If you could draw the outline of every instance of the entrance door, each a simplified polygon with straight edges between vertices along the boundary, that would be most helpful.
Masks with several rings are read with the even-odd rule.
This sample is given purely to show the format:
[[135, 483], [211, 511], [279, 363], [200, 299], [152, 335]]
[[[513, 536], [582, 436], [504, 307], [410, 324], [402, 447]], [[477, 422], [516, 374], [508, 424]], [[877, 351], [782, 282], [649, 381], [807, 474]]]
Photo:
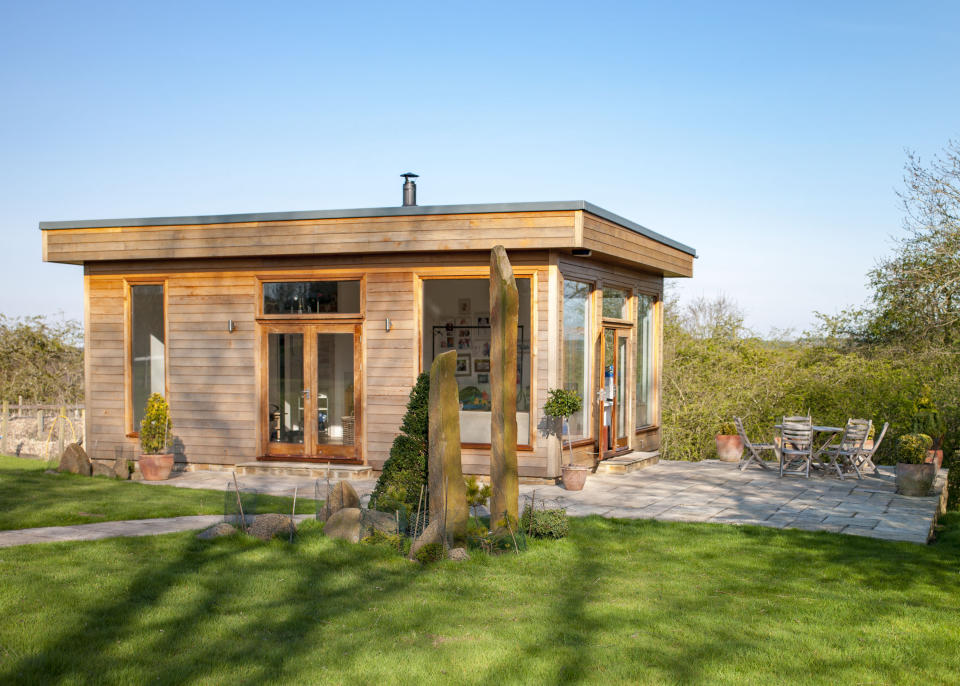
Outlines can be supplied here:
[[262, 360], [265, 392], [261, 400], [266, 439], [265, 459], [294, 459], [312, 461], [361, 461], [360, 424], [357, 410], [360, 406], [360, 327], [356, 325], [332, 325], [272, 325], [263, 327], [263, 349]]
[[600, 377], [602, 385], [598, 393], [598, 410], [596, 414], [600, 423], [598, 434], [600, 441], [599, 451], [601, 459], [629, 450], [627, 400], [630, 328], [604, 327], [601, 343], [602, 347], [602, 367]]

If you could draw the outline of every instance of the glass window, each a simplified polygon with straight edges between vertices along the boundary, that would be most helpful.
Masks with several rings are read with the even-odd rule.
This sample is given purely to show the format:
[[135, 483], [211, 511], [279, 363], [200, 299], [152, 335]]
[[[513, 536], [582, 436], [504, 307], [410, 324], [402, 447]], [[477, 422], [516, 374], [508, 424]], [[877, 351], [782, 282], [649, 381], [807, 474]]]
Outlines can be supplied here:
[[602, 302], [602, 317], [607, 318], [624, 319], [628, 318], [628, 302], [629, 296], [627, 291], [620, 289], [605, 286], [603, 289]]
[[649, 296], [638, 295], [636, 342], [636, 427], [651, 426], [654, 422], [652, 409], [653, 401], [653, 338], [654, 330], [653, 319], [655, 299]]
[[360, 281], [313, 281], [309, 282], [263, 282], [263, 314], [298, 315], [341, 313], [360, 313]]
[[133, 431], [139, 431], [148, 398], [153, 393], [165, 394], [165, 374], [164, 363], [165, 359], [164, 300], [163, 285], [133, 285], [131, 289], [131, 316], [132, 401]]
[[[490, 376], [490, 349], [491, 341], [489, 299], [489, 279], [428, 279], [423, 281], [423, 370], [428, 372], [436, 355], [451, 350], [458, 351], [456, 376], [459, 388], [461, 442], [467, 443], [489, 444], [491, 427]], [[517, 360], [517, 419], [518, 443], [525, 445], [530, 441], [530, 357], [531, 287], [529, 278], [516, 278], [519, 298]]]
[[304, 444], [304, 338], [302, 333], [270, 333], [268, 337], [268, 358], [269, 372], [268, 393], [270, 428], [269, 438], [270, 442]]
[[581, 411], [569, 418], [569, 437], [573, 440], [590, 436], [589, 412], [591, 404], [588, 397], [590, 386], [590, 301], [591, 285], [565, 279], [563, 291], [563, 388], [578, 393], [583, 403]]

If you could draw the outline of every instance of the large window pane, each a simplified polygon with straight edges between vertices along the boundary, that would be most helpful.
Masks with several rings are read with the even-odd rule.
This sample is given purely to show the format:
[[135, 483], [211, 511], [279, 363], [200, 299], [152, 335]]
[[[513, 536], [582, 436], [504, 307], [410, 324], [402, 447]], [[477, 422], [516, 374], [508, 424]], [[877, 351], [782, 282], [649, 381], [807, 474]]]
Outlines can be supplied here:
[[263, 304], [264, 314], [302, 315], [340, 313], [360, 313], [360, 281], [313, 281], [311, 282], [268, 282], [263, 284]]
[[652, 409], [653, 399], [653, 336], [654, 332], [653, 317], [655, 300], [651, 296], [638, 295], [636, 341], [637, 339], [636, 360], [636, 427], [651, 426], [654, 422]]
[[317, 403], [318, 443], [329, 445], [355, 445], [354, 361], [354, 335], [350, 333], [322, 333], [317, 335]]
[[134, 425], [133, 429], [138, 432], [144, 415], [147, 400], [152, 393], [165, 394], [164, 348], [165, 344], [164, 315], [164, 298], [162, 285], [136, 285], [131, 287], [131, 311], [132, 397]]
[[624, 290], [606, 286], [603, 288], [602, 301], [602, 317], [607, 318], [624, 319], [628, 318], [628, 306], [627, 308], [629, 294]]
[[564, 284], [563, 319], [563, 389], [577, 393], [583, 402], [581, 410], [569, 418], [570, 439], [584, 438], [589, 436], [589, 413], [591, 404], [588, 397], [590, 386], [590, 299], [591, 285], [565, 279]]
[[304, 338], [302, 333], [271, 333], [268, 337], [268, 394], [270, 427], [269, 440], [276, 443], [289, 443], [304, 444]]
[[[436, 355], [455, 349], [458, 355], [457, 378], [460, 395], [461, 442], [489, 444], [491, 425], [490, 380], [490, 343], [489, 278], [477, 279], [428, 279], [423, 282], [423, 370], [428, 371]], [[517, 406], [518, 443], [525, 444], [529, 441], [530, 423], [530, 327], [531, 317], [530, 278], [516, 278], [519, 297], [518, 332]]]

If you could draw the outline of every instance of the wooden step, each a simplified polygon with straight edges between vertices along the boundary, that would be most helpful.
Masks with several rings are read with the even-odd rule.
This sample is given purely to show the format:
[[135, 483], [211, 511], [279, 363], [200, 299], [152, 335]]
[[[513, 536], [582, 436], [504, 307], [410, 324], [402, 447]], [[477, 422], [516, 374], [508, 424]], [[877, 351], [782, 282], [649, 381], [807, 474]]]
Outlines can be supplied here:
[[329, 463], [272, 461], [254, 461], [237, 464], [235, 468], [238, 475], [263, 475], [305, 477], [320, 479], [328, 477], [332, 480], [356, 480], [373, 479], [373, 468], [368, 465], [364, 465]]
[[659, 451], [647, 452], [635, 451], [624, 455], [607, 459], [600, 462], [596, 470], [596, 474], [625, 474], [657, 464], [659, 460]]

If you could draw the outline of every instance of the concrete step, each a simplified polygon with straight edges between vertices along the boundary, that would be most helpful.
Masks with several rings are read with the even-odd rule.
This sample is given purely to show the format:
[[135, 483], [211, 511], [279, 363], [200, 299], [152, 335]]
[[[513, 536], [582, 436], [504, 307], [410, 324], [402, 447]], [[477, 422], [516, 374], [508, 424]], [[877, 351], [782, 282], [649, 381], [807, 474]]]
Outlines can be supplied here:
[[319, 478], [329, 478], [333, 480], [359, 480], [372, 479], [374, 475], [372, 467], [367, 465], [328, 463], [281, 461], [255, 461], [237, 464], [235, 468], [238, 475], [262, 475]]
[[659, 460], [659, 451], [647, 452], [639, 451], [635, 451], [628, 454], [603, 460], [599, 464], [596, 470], [596, 474], [625, 474], [657, 464]]

